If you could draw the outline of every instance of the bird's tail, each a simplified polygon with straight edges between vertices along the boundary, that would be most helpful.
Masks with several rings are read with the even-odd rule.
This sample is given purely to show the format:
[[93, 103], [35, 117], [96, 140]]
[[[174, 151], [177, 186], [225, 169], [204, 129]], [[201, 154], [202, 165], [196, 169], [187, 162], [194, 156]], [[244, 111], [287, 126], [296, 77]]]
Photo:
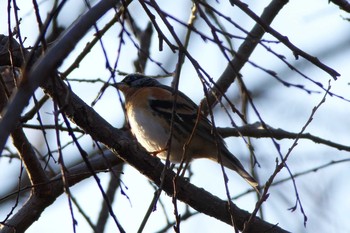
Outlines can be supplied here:
[[223, 166], [235, 171], [236, 172], [243, 178], [259, 193], [259, 185], [257, 181], [245, 170], [243, 166], [237, 158], [232, 154], [228, 151], [223, 151], [221, 154], [221, 159]]

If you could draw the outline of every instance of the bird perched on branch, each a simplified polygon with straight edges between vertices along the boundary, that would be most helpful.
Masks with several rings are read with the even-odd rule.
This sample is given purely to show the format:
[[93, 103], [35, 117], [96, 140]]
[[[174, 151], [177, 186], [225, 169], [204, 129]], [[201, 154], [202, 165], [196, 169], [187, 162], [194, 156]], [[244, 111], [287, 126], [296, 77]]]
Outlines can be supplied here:
[[[221, 161], [222, 165], [237, 172], [242, 177], [258, 192], [258, 184], [254, 178], [246, 171], [240, 162], [233, 154], [229, 152], [222, 137], [215, 132], [211, 123], [199, 110], [198, 106], [188, 97], [180, 91], [176, 92], [173, 88], [160, 84], [157, 80], [140, 74], [129, 74], [122, 81], [113, 85], [123, 93], [125, 97], [125, 108], [127, 116], [132, 132], [135, 136], [140, 144], [149, 152], [162, 159], [166, 159], [169, 152], [169, 161], [176, 163], [183, 161], [187, 163], [193, 159], [200, 158], [207, 158], [216, 161]], [[170, 134], [172, 137], [169, 142]]]

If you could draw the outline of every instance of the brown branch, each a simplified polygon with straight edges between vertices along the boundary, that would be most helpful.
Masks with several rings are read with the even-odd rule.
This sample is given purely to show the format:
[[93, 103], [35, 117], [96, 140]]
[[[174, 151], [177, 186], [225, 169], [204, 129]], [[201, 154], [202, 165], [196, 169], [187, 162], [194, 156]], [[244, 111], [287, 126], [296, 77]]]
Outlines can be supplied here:
[[139, 73], [144, 73], [145, 67], [146, 67], [146, 63], [148, 59], [150, 53], [149, 50], [151, 45], [151, 41], [153, 34], [153, 30], [152, 25], [153, 24], [149, 23], [143, 32], [142, 30], [138, 38], [138, 39], [140, 43], [140, 48], [138, 52], [138, 57], [134, 62], [135, 71]]
[[[208, 103], [213, 107], [216, 103], [216, 100], [221, 98], [221, 97], [227, 90], [234, 81], [239, 74], [239, 72], [246, 62], [265, 33], [264, 29], [258, 22], [252, 29], [239, 48], [237, 52], [235, 57], [228, 63], [224, 71], [219, 78], [216, 83], [216, 87], [213, 87], [212, 92], [208, 99]], [[265, 25], [269, 25], [288, 1], [286, 0], [273, 0], [264, 10], [262, 14], [259, 19], [265, 23]], [[236, 0], [232, 2], [236, 4]]]
[[[31, 144], [27, 138], [23, 130], [22, 125], [19, 124], [11, 134], [11, 137], [14, 145], [17, 150], [20, 157], [23, 162], [30, 180], [30, 181], [34, 188], [33, 191], [36, 195], [43, 196], [47, 195], [50, 190], [50, 186], [34, 186], [40, 184], [47, 183], [48, 178]], [[9, 66], [2, 66], [0, 69], [0, 77], [1, 81], [0, 88], [0, 113], [6, 105], [11, 94], [15, 92], [20, 72], [17, 72]]]
[[[87, 133], [89, 133], [94, 139], [102, 142], [115, 152], [119, 152], [122, 158], [135, 167], [143, 174], [144, 174], [157, 184], [160, 185], [160, 177], [164, 167], [162, 163], [157, 159], [149, 156], [145, 151], [141, 151], [130, 143], [130, 139], [125, 132], [119, 130], [115, 130], [88, 106], [73, 93], [69, 93], [68, 89], [62, 81], [57, 79], [55, 85], [50, 84], [44, 88], [53, 97], [55, 92], [61, 101], [54, 100], [65, 104], [61, 107], [67, 116]], [[231, 223], [231, 216], [227, 210], [227, 202], [221, 200], [207, 192], [192, 185], [182, 179], [178, 179], [178, 184], [177, 197], [197, 210], [229, 224]], [[37, 196], [32, 196], [27, 203], [30, 208], [34, 206], [29, 203], [36, 204], [34, 212], [37, 214], [30, 215], [27, 219], [34, 220], [38, 219], [41, 212], [55, 200], [55, 196], [40, 201]], [[243, 229], [244, 222], [249, 217], [249, 213], [232, 204], [231, 209], [238, 229]], [[28, 220], [24, 219], [24, 214], [29, 208], [23, 208], [16, 215], [6, 223], [18, 227], [16, 231], [29, 226]], [[284, 230], [256, 218], [252, 227], [257, 232], [261, 232], [261, 230], [271, 230], [271, 232], [284, 232]], [[165, 179], [163, 188], [169, 194], [173, 194], [173, 180], [175, 173], [168, 171]], [[42, 69], [47, 70], [47, 67], [36, 67], [38, 73]], [[69, 185], [75, 184], [70, 180]], [[44, 57], [42, 63], [46, 62]]]
[[[159, 159], [151, 156], [145, 151], [134, 144], [134, 141], [127, 132], [121, 130], [115, 129], [77, 96], [73, 93], [68, 94], [69, 90], [62, 80], [56, 79], [55, 85], [48, 83], [44, 90], [51, 94], [56, 91], [55, 96], [59, 96], [60, 100], [55, 99], [55, 101], [66, 103], [62, 109], [68, 117], [86, 132], [90, 134], [92, 138], [103, 143], [124, 160], [137, 169], [143, 174], [152, 180], [155, 184], [160, 185], [160, 179], [164, 166]], [[202, 189], [191, 184], [185, 179], [178, 177], [177, 196], [180, 200], [186, 203], [198, 211], [218, 219], [229, 224], [231, 223], [231, 216], [228, 210], [227, 201], [223, 201]], [[32, 195], [23, 207], [10, 219], [5, 223], [7, 227], [3, 227], [2, 232], [22, 232], [38, 219], [45, 208], [53, 203], [57, 197], [63, 193], [63, 182], [60, 175], [53, 180], [51, 195], [41, 199], [38, 195]], [[263, 231], [274, 232], [286, 232], [286, 231], [274, 225], [268, 223], [256, 217], [252, 225], [251, 232], [259, 232]], [[69, 185], [71, 186], [86, 178], [91, 176], [91, 171], [86, 168], [85, 164], [82, 164], [85, 172], [77, 168], [73, 168], [69, 170], [68, 174], [75, 174], [69, 176]], [[232, 203], [231, 208], [238, 229], [243, 229], [245, 221], [249, 218], [250, 214], [245, 211], [240, 209]], [[163, 188], [170, 196], [173, 192], [173, 180], [176, 174], [171, 171], [166, 171]], [[90, 161], [94, 170], [101, 170], [109, 167], [99, 156], [95, 161]], [[113, 161], [108, 162], [113, 165], [117, 162]]]
[[[133, 166], [159, 186], [160, 184], [160, 178], [164, 167], [159, 159], [149, 156], [146, 152], [135, 146], [126, 132], [115, 129], [97, 114], [87, 105], [73, 93], [71, 93], [65, 84], [57, 78], [54, 85], [48, 81], [45, 84], [44, 90], [52, 96], [57, 96], [60, 100], [54, 98], [55, 101], [63, 103], [60, 107], [67, 116], [87, 133], [97, 140], [108, 146], [114, 153], [119, 154], [121, 158]], [[181, 200], [194, 208], [198, 211], [217, 218], [229, 224], [231, 223], [231, 216], [228, 210], [227, 202], [223, 201], [207, 192], [192, 185], [183, 179], [178, 178], [178, 182], [177, 197]], [[17, 232], [21, 232], [31, 225], [30, 221], [34, 221], [38, 219], [43, 210], [55, 200], [56, 194], [61, 195], [63, 188], [63, 184], [60, 186], [55, 184], [50, 197], [43, 199], [35, 195], [33, 195], [22, 209], [9, 220], [6, 224], [16, 226]], [[40, 61], [29, 75], [31, 81], [35, 81], [33, 84], [28, 82], [24, 85], [29, 85], [29, 90], [22, 88], [18, 93], [34, 90], [39, 83], [51, 74], [62, 59], [61, 54], [56, 54], [58, 58], [54, 58], [48, 55], [53, 50], [49, 48], [49, 52]], [[263, 221], [259, 218], [255, 218], [251, 228], [253, 232], [269, 231], [270, 232], [286, 232], [280, 228]], [[243, 229], [244, 223], [249, 217], [249, 213], [232, 204], [231, 209], [238, 229]], [[171, 171], [167, 171], [165, 177], [163, 189], [169, 194], [173, 194], [173, 181], [175, 174]], [[75, 184], [73, 178], [69, 181], [69, 185]], [[11, 112], [19, 115], [21, 110], [15, 112]], [[25, 212], [29, 215], [25, 217]], [[63, 182], [59, 178], [59, 182]], [[78, 178], [75, 182], [79, 182]], [[92, 175], [89, 172], [88, 176]], [[39, 78], [35, 75], [41, 76]]]
[[37, 186], [35, 185], [42, 184], [47, 184], [49, 180], [31, 144], [27, 138], [21, 126], [19, 126], [11, 133], [11, 137], [20, 157], [24, 164], [29, 177], [30, 181], [33, 186], [33, 192], [37, 195], [44, 197], [49, 194], [50, 190], [50, 186], [45, 185]]
[[309, 133], [301, 133], [303, 134], [289, 132], [279, 128], [277, 129], [271, 127], [267, 125], [268, 129], [264, 129], [263, 125], [259, 122], [255, 122], [257, 123], [245, 125], [241, 127], [233, 128], [218, 128], [218, 132], [219, 132], [221, 136], [226, 137], [234, 136], [235, 137], [246, 136], [256, 138], [273, 138], [278, 140], [285, 139], [295, 139], [298, 137], [301, 139], [308, 139], [316, 143], [326, 145], [335, 148], [339, 150], [350, 151], [350, 146], [348, 146], [333, 142], [313, 135]]
[[[164, 166], [159, 159], [151, 156], [145, 151], [135, 144], [134, 140], [130, 138], [129, 134], [121, 130], [115, 129], [77, 96], [72, 92], [70, 92], [67, 86], [60, 79], [54, 79], [55, 84], [49, 83], [43, 89], [51, 96], [59, 96], [60, 100], [54, 99], [55, 102], [67, 103], [63, 106], [61, 106], [62, 110], [70, 119], [87, 133], [95, 140], [103, 143], [112, 151], [128, 163], [133, 166], [141, 173], [146, 176], [159, 186], [161, 181], [160, 177], [164, 169]], [[178, 177], [178, 184], [177, 195], [178, 199], [186, 203], [198, 211], [218, 219], [229, 224], [231, 223], [231, 217], [228, 211], [227, 201], [223, 201], [202, 189], [196, 187], [188, 182], [184, 179]], [[285, 232], [284, 230], [268, 223], [256, 217], [251, 232], [271, 231], [272, 232]], [[249, 217], [249, 213], [232, 204], [231, 206], [238, 229], [243, 229], [244, 222]], [[166, 171], [165, 178], [163, 186], [163, 190], [171, 196], [174, 192], [173, 182], [176, 173], [171, 171]]]
[[[292, 152], [298, 144], [298, 142], [300, 138], [301, 137], [297, 136], [288, 151], [282, 159], [282, 161], [278, 164], [277, 159], [276, 162], [276, 166], [275, 170], [266, 183], [262, 194], [262, 198], [256, 203], [256, 207], [251, 216], [251, 220], [250, 218], [248, 222], [249, 224], [251, 222], [252, 218], [257, 212], [260, 207], [265, 201], [264, 196], [268, 195], [268, 191], [278, 173], [284, 168], [286, 168], [290, 174], [293, 184], [296, 197], [295, 207], [294, 205], [290, 210], [294, 211], [299, 205], [300, 209], [300, 210], [304, 217], [304, 226], [306, 226], [307, 218], [306, 214], [304, 211], [303, 206], [300, 199], [298, 190], [296, 185], [295, 180], [289, 168], [286, 164], [287, 161]], [[331, 86], [329, 84], [328, 90], [324, 95], [318, 105], [313, 108], [309, 117], [299, 133], [299, 135], [302, 135], [314, 118], [314, 116], [317, 111], [320, 107], [325, 101]]]
[[350, 13], [350, 3], [346, 0], [329, 0], [329, 2], [331, 2], [338, 6], [339, 6], [339, 8], [349, 13]]
[[262, 30], [267, 32], [276, 38], [291, 50], [296, 58], [297, 60], [299, 56], [304, 58], [327, 73], [331, 76], [336, 80], [340, 74], [336, 71], [328, 66], [320, 62], [318, 58], [311, 55], [298, 48], [298, 47], [291, 43], [287, 37], [282, 35], [277, 31], [270, 26], [271, 21], [266, 21], [264, 15], [268, 17], [274, 17], [275, 13], [273, 12], [280, 10], [280, 6], [282, 6], [288, 2], [288, 0], [276, 0], [272, 1], [268, 8], [270, 8], [269, 11], [264, 11], [261, 17], [257, 16], [246, 4], [236, 0], [229, 0], [236, 5], [256, 22]]
[[[129, 137], [128, 133], [115, 129], [95, 112], [92, 108], [87, 105], [77, 96], [69, 90], [62, 80], [57, 78], [48, 80], [45, 84], [44, 90], [49, 94], [60, 99], [53, 98], [58, 103], [62, 103], [61, 110], [74, 122], [87, 133], [91, 135], [94, 140], [102, 142], [116, 154], [119, 154], [122, 159], [126, 161], [154, 182], [155, 184], [160, 185], [160, 178], [165, 166], [158, 159], [151, 156], [146, 152], [135, 146], [134, 140]], [[177, 195], [178, 199], [186, 203], [198, 211], [218, 219], [229, 224], [231, 223], [231, 216], [228, 210], [227, 201], [223, 201], [207, 192], [189, 183], [184, 179], [178, 177]], [[60, 185], [52, 185], [51, 195], [41, 198], [34, 194], [19, 211], [10, 219], [5, 224], [15, 228], [6, 227], [4, 232], [10, 232], [16, 229], [17, 232], [22, 232], [29, 227], [31, 223], [37, 220], [44, 209], [55, 201], [56, 197], [63, 192], [63, 183], [59, 183]], [[274, 225], [268, 223], [258, 218], [255, 218], [251, 232], [259, 232], [263, 231], [276, 232], [287, 232], [282, 229]], [[251, 215], [247, 212], [240, 209], [232, 203], [231, 207], [236, 225], [238, 229], [243, 229], [244, 223]], [[164, 191], [170, 195], [174, 192], [173, 181], [175, 174], [171, 171], [166, 171], [163, 187]], [[69, 177], [69, 185], [73, 185], [81, 180], [80, 178]], [[91, 176], [90, 172], [85, 176]], [[55, 84], [51, 83], [52, 80], [54, 80]], [[41, 67], [41, 69], [46, 69], [46, 67]]]
[[[0, 64], [3, 65], [12, 65], [18, 67], [22, 66], [23, 62], [23, 58], [21, 52], [21, 48], [19, 44], [14, 38], [10, 38], [6, 36], [2, 35], [0, 35]], [[12, 49], [11, 54], [12, 52], [12, 57], [9, 53], [9, 50], [11, 44]]]
[[[123, 169], [124, 162], [117, 165], [117, 167], [111, 172], [110, 177], [110, 179], [106, 193], [110, 203], [113, 203], [115, 198], [116, 198], [116, 192], [117, 190], [120, 186], [120, 179], [121, 172]], [[105, 201], [101, 204], [101, 209], [99, 214], [98, 215], [98, 220], [96, 224], [96, 231], [99, 232], [104, 232], [106, 227], [106, 224], [110, 215], [109, 216], [109, 211]]]
[[[62, 174], [58, 174], [58, 175], [54, 177], [48, 182], [41, 185], [50, 185], [52, 188], [50, 194], [44, 198], [37, 195], [31, 195], [25, 204], [20, 208], [16, 214], [5, 223], [3, 223], [0, 229], [0, 233], [22, 233], [27, 229], [37, 220], [38, 220], [44, 210], [49, 206], [62, 194], [64, 190], [64, 186], [62, 178]], [[109, 168], [117, 165], [123, 162], [110, 152], [103, 157], [106, 159], [101, 159], [100, 155], [95, 156], [89, 159], [89, 160], [93, 167], [94, 171], [104, 171]], [[92, 175], [91, 171], [87, 167], [85, 163], [81, 163], [74, 166], [67, 171], [68, 176], [67, 176], [69, 185], [72, 186], [87, 178], [91, 177]]]
[[117, 4], [118, 0], [104, 0], [106, 1], [101, 1], [97, 4], [77, 21], [47, 52], [42, 59], [39, 59], [33, 67], [30, 73], [24, 73], [21, 84], [18, 89], [18, 91], [10, 105], [9, 105], [5, 114], [0, 123], [0, 153], [4, 147], [9, 134], [15, 128], [21, 113], [37, 87], [47, 79], [56, 69], [74, 48], [76, 44], [80, 40], [96, 21]]

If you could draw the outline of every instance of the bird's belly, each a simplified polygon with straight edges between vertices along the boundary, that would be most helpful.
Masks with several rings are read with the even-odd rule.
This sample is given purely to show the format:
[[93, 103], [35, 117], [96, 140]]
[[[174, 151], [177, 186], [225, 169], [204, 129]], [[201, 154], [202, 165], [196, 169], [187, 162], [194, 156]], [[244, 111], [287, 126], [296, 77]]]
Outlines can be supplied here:
[[169, 127], [167, 127], [167, 122], [163, 121], [159, 121], [159, 118], [146, 111], [135, 110], [128, 112], [128, 118], [130, 125], [132, 131], [135, 136], [140, 144], [149, 152], [158, 152], [163, 151], [163, 153], [158, 153], [157, 156], [162, 158], [166, 157], [166, 153], [164, 153], [165, 148], [169, 137]]

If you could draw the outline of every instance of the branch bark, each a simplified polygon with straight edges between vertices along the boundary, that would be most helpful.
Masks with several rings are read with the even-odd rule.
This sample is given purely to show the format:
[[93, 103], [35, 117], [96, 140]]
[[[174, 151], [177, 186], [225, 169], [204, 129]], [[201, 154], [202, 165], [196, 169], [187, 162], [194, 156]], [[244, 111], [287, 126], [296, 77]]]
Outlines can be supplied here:
[[[105, 144], [112, 152], [131, 165], [159, 186], [164, 166], [159, 159], [151, 156], [134, 142], [128, 132], [114, 128], [70, 90], [64, 82], [52, 74], [63, 60], [73, 49], [75, 45], [96, 20], [108, 10], [114, 6], [116, 1], [107, 0], [99, 3], [83, 17], [49, 49], [43, 57], [37, 61], [30, 72], [24, 75], [24, 79], [0, 124], [0, 150], [1, 152], [9, 134], [13, 131], [22, 111], [35, 89], [41, 84], [44, 90], [56, 103], [60, 104], [60, 108], [69, 118], [73, 122], [81, 128], [95, 140]], [[249, 219], [250, 215], [247, 211], [239, 209], [236, 205], [231, 204], [230, 209], [233, 215], [228, 211], [228, 203], [197, 187], [191, 184], [181, 177], [176, 177], [176, 191], [178, 199], [186, 203], [198, 211], [218, 219], [230, 225], [233, 217], [237, 228], [243, 230], [245, 222]], [[38, 219], [47, 206], [51, 205], [63, 191], [63, 185], [61, 177], [56, 177], [50, 181], [55, 182], [52, 186], [51, 192], [46, 196], [32, 195], [22, 208], [10, 219], [6, 223], [0, 232], [24, 232], [32, 223]], [[279, 227], [255, 217], [249, 232], [288, 232]], [[164, 182], [162, 188], [168, 195], [173, 195], [175, 175], [173, 171], [168, 170], [165, 174]], [[80, 176], [69, 177], [69, 186], [73, 185], [81, 180], [91, 176], [90, 171]]]
[[[128, 132], [114, 128], [78, 97], [59, 79], [51, 79], [54, 83], [50, 82], [43, 88], [53, 99], [56, 103], [64, 103], [60, 107], [70, 120], [76, 124], [92, 137], [94, 140], [99, 141], [107, 146], [110, 150], [151, 180], [159, 186], [161, 182], [161, 175], [165, 167], [158, 158], [151, 156], [131, 138]], [[227, 201], [224, 201], [214, 196], [208, 192], [191, 184], [181, 177], [177, 177], [177, 185], [178, 189], [176, 190], [178, 199], [186, 203], [196, 210], [205, 214], [216, 218], [228, 224], [231, 224], [231, 217], [228, 210]], [[250, 232], [288, 232], [274, 225], [266, 222], [256, 217]], [[242, 230], [245, 222], [250, 216], [249, 212], [239, 209], [236, 205], [232, 204], [234, 221], [237, 225], [238, 229]], [[163, 190], [169, 195], [173, 196], [175, 173], [167, 169], [163, 186]]]
[[[44, 186], [50, 185], [51, 189], [49, 194], [44, 197], [42, 196], [32, 194], [27, 201], [19, 210], [14, 216], [1, 226], [0, 231], [2, 233], [20, 233], [24, 232], [36, 221], [37, 221], [45, 209], [49, 206], [62, 194], [64, 190], [64, 186], [61, 173], [60, 174], [50, 179], [47, 183], [38, 185], [36, 186], [46, 185]], [[104, 171], [121, 163], [122, 161], [112, 153], [108, 153], [103, 157], [106, 158], [102, 160], [100, 155], [95, 156], [89, 159], [90, 163], [92, 164], [93, 168], [96, 172], [100, 171]], [[85, 163], [81, 163], [74, 166], [67, 171], [68, 177], [68, 182], [70, 186], [72, 186], [89, 177], [93, 175], [87, 167]]]
[[[238, 76], [240, 71], [251, 55], [255, 49], [255, 48], [265, 33], [264, 29], [258, 22], [249, 33], [239, 48], [235, 56], [227, 65], [225, 69], [217, 81], [216, 86], [212, 88], [212, 94], [208, 98], [208, 102], [211, 106], [212, 109], [217, 102], [216, 100], [221, 98], [222, 96], [227, 90], [235, 80]], [[289, 0], [274, 0], [267, 6], [260, 17], [260, 20], [267, 25], [271, 24], [274, 19], [280, 11]], [[239, 1], [235, 1], [231, 0], [231, 4], [244, 4]], [[206, 104], [203, 106], [208, 107]], [[203, 101], [204, 104], [207, 101]], [[202, 109], [205, 111], [207, 109]]]
[[106, 0], [101, 1], [92, 8], [73, 25], [47, 52], [44, 57], [40, 58], [35, 64], [29, 73], [24, 73], [21, 83], [15, 96], [11, 103], [8, 107], [0, 123], [0, 153], [2, 152], [8, 137], [15, 127], [25, 106], [28, 104], [30, 98], [36, 89], [51, 75], [74, 48], [77, 43], [98, 19], [104, 15], [107, 11], [116, 6], [118, 0]]
[[[164, 166], [158, 158], [149, 155], [144, 149], [137, 145], [128, 132], [114, 128], [70, 90], [63, 81], [57, 78], [53, 78], [43, 87], [44, 91], [52, 97], [54, 101], [61, 104], [60, 108], [69, 118], [73, 122], [81, 128], [95, 140], [105, 144], [113, 153], [132, 166], [159, 186], [161, 182], [161, 178]], [[181, 177], [177, 177], [177, 198], [200, 212], [231, 225], [231, 216], [228, 210], [228, 205], [227, 201], [222, 200], [208, 192], [191, 184]], [[22, 208], [10, 219], [6, 222], [1, 230], [1, 233], [24, 232], [32, 223], [38, 219], [43, 211], [56, 200], [57, 197], [63, 193], [63, 183], [60, 175], [51, 179], [52, 187], [51, 193], [44, 198], [37, 195], [32, 195]], [[86, 178], [91, 177], [91, 172], [83, 164], [69, 170], [69, 185], [71, 186]], [[275, 225], [262, 220], [256, 217], [250, 229], [250, 232], [288, 232], [283, 229]], [[232, 203], [231, 208], [235, 224], [238, 229], [242, 230], [246, 221], [250, 218], [250, 213], [244, 210], [240, 209]], [[174, 191], [174, 187], [173, 183], [176, 175], [173, 171], [167, 169], [163, 186], [163, 190], [169, 195], [173, 195]], [[108, 169], [111, 165], [116, 165], [120, 160], [112, 157], [109, 161], [109, 165], [98, 156], [91, 163], [94, 169], [100, 170]]]

